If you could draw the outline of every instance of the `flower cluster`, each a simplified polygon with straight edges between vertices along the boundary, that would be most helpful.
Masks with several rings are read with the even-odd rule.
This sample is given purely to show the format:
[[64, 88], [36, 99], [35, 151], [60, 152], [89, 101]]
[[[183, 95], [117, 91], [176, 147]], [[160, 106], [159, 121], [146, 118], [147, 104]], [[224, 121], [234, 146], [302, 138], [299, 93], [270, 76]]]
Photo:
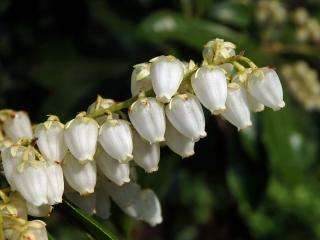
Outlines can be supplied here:
[[299, 61], [293, 64], [286, 64], [281, 67], [281, 72], [291, 93], [304, 108], [308, 110], [320, 110], [320, 84], [318, 74], [316, 70], [311, 68], [305, 61]]
[[134, 166], [139, 166], [149, 173], [157, 171], [160, 158], [160, 147], [166, 145], [174, 152], [184, 158], [193, 155], [195, 143], [206, 136], [203, 106], [214, 115], [220, 115], [240, 130], [251, 125], [251, 111], [256, 112], [264, 110], [265, 106], [277, 111], [284, 106], [282, 87], [280, 81], [275, 71], [268, 67], [259, 68], [248, 58], [241, 53], [237, 55], [235, 44], [217, 38], [206, 44], [203, 51], [203, 63], [198, 67], [193, 61], [183, 62], [172, 56], [160, 56], [135, 66], [131, 78], [131, 89], [133, 97], [123, 102], [117, 103], [110, 99], [105, 99], [99, 96], [95, 102], [89, 106], [87, 111], [79, 113], [75, 118], [63, 125], [56, 116], [51, 116], [44, 122], [32, 127], [28, 115], [23, 111], [1, 110], [0, 114], [2, 133], [0, 141], [2, 162], [4, 173], [12, 191], [18, 191], [25, 200], [28, 208], [28, 216], [45, 216], [49, 214], [54, 204], [61, 203], [63, 195], [72, 202], [89, 214], [96, 214], [104, 218], [110, 217], [110, 197], [127, 215], [146, 222], [153, 226], [162, 222], [161, 207], [156, 195], [151, 189], [141, 189], [136, 180]]
[[264, 24], [268, 23], [268, 24], [272, 23], [273, 24], [281, 24], [285, 22], [287, 17], [287, 11], [285, 7], [281, 4], [281, 2], [274, 0], [259, 0], [257, 4], [256, 18], [259, 23]]

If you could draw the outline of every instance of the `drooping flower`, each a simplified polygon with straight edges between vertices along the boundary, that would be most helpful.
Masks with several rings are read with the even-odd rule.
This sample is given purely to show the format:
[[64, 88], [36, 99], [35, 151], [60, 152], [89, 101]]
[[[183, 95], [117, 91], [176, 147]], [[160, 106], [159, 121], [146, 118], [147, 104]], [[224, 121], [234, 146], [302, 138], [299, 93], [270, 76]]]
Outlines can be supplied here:
[[160, 56], [151, 60], [151, 64], [150, 73], [153, 89], [156, 95], [157, 100], [161, 101], [161, 102], [165, 103], [169, 102], [171, 98], [177, 91], [181, 82], [182, 82], [184, 74], [184, 69], [183, 65], [179, 60], [172, 56]]
[[27, 204], [28, 215], [35, 217], [46, 217], [50, 216], [51, 213], [53, 208], [51, 205], [47, 204], [42, 205], [38, 206], [36, 206], [32, 205], [34, 204], [28, 203]]
[[48, 163], [46, 169], [47, 178], [48, 184], [48, 193], [47, 195], [48, 199], [48, 203], [51, 205], [59, 203], [63, 202], [62, 201], [62, 197], [64, 190], [64, 185], [63, 172], [61, 167], [60, 164], [54, 162], [52, 163]]
[[164, 141], [165, 125], [165, 116], [163, 104], [159, 103], [155, 98], [147, 97], [149, 98], [140, 98], [131, 105], [128, 112], [130, 120], [134, 127], [141, 136], [145, 139], [151, 143], [154, 143]]
[[171, 123], [180, 133], [194, 141], [198, 141], [201, 137], [202, 138], [206, 136], [205, 127], [205, 120], [203, 111], [200, 103], [198, 99], [192, 94], [187, 93], [185, 94], [176, 95], [170, 102], [166, 107], [165, 112], [166, 110], [166, 115]]
[[132, 96], [136, 96], [141, 91], [147, 91], [151, 89], [152, 89], [152, 85], [150, 77], [150, 63], [142, 63], [134, 66], [133, 65], [134, 69], [131, 75], [131, 90]]
[[211, 113], [217, 115], [225, 110], [225, 104], [227, 96], [227, 80], [223, 69], [219, 67], [215, 66], [203, 66], [197, 70], [197, 71], [193, 76], [191, 81], [193, 90], [200, 101]]

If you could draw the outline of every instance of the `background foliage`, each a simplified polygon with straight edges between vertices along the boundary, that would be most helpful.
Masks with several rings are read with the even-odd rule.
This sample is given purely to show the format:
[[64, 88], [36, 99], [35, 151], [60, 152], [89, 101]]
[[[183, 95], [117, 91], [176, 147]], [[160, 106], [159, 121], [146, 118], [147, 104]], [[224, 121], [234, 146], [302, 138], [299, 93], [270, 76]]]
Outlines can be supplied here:
[[[215, 0], [185, 0], [177, 1], [135, 0], [114, 1], [90, 0], [52, 1], [48, 0], [28, 1], [0, 0], [0, 108], [26, 109], [34, 122], [44, 121], [47, 114], [56, 114], [65, 122], [94, 101], [98, 93], [105, 97], [123, 100], [130, 97], [130, 76], [133, 65], [162, 54], [171, 54], [181, 59], [201, 61], [201, 51], [204, 43], [213, 38], [219, 37], [236, 43], [239, 49], [245, 49], [247, 55], [261, 66], [268, 64], [277, 67], [284, 63], [291, 63], [298, 59], [307, 61], [315, 70], [320, 68], [319, 43], [301, 43], [294, 40], [292, 23], [274, 24], [260, 25], [256, 19], [257, 1]], [[112, 229], [120, 237], [126, 239], [174, 239], [178, 240], [203, 239], [320, 239], [320, 208], [319, 113], [307, 111], [293, 99], [284, 84], [286, 108], [276, 113], [269, 110], [254, 116], [254, 127], [239, 133], [235, 128], [219, 118], [210, 117], [207, 111], [207, 137], [196, 145], [196, 156], [182, 160], [165, 148], [158, 173], [148, 175], [139, 170], [139, 182], [144, 187], [152, 187], [160, 197], [163, 209], [164, 223], [155, 228], [130, 220], [113, 205], [111, 220], [105, 222], [95, 219]], [[85, 219], [78, 216], [65, 204], [55, 208], [53, 215], [47, 222], [52, 237], [60, 240], [69, 239], [103, 239], [97, 235], [92, 235], [86, 226]], [[316, 0], [293, 1], [281, 1], [288, 11], [300, 6], [307, 8], [314, 17], [320, 20], [320, 2]]]

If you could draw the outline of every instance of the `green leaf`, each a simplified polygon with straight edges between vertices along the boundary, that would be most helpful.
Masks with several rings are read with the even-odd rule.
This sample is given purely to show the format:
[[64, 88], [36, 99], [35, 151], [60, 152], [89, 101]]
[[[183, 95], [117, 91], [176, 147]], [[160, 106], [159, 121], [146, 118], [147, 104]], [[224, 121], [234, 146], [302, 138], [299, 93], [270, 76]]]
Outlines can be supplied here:
[[48, 232], [47, 236], [48, 234], [48, 240], [55, 240], [55, 238]]
[[105, 239], [116, 240], [118, 239], [112, 231], [107, 228], [107, 227], [102, 225], [96, 220], [92, 217], [86, 214], [78, 208], [74, 206], [69, 202], [65, 200], [64, 201], [65, 205], [71, 210], [72, 215], [80, 221], [92, 235], [93, 236], [97, 239]]
[[179, 41], [185, 44], [198, 50], [201, 50], [204, 44], [208, 41], [214, 38], [223, 38], [230, 41], [235, 41], [239, 42], [243, 40], [244, 36], [241, 34], [223, 25], [207, 21], [196, 19], [186, 18], [180, 14], [169, 11], [160, 11], [153, 14], [148, 17], [138, 26], [137, 33], [140, 37], [153, 43], [162, 43], [168, 40], [172, 40]]

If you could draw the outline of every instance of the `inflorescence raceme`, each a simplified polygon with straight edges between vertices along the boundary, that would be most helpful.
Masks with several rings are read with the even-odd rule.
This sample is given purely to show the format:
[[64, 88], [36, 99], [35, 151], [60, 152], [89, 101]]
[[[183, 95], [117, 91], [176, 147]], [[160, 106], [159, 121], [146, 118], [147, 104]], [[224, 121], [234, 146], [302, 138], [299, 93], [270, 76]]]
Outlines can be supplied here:
[[284, 106], [282, 87], [277, 74], [272, 68], [266, 67], [259, 68], [242, 53], [236, 54], [236, 45], [221, 39], [215, 39], [206, 44], [203, 51], [203, 63], [198, 67], [193, 61], [183, 62], [172, 56], [159, 56], [145, 63], [135, 65], [131, 78], [131, 90], [133, 97], [125, 101], [117, 103], [110, 99], [104, 99], [99, 96], [95, 102], [89, 106], [87, 112], [82, 112], [66, 124], [62, 124], [56, 116], [50, 115], [46, 121], [33, 127], [26, 112], [6, 109], [0, 111], [1, 129], [0, 142], [3, 171], [10, 187], [0, 191], [1, 199], [0, 209], [6, 223], [4, 227], [6, 238], [11, 239], [31, 236], [35, 239], [47, 239], [45, 224], [39, 220], [27, 221], [27, 215], [38, 217], [48, 216], [52, 210], [52, 205], [61, 203], [63, 195], [72, 202], [89, 214], [96, 214], [105, 219], [110, 216], [110, 198], [126, 213], [132, 217], [146, 222], [153, 226], [162, 222], [161, 206], [155, 193], [149, 189], [143, 189], [138, 185], [134, 167], [139, 166], [149, 173], [157, 171], [160, 158], [160, 145], [166, 145], [174, 152], [184, 158], [194, 155], [194, 144], [206, 136], [203, 106], [215, 115], [220, 115], [240, 130], [252, 125], [249, 113], [263, 111], [265, 106], [277, 111]]

